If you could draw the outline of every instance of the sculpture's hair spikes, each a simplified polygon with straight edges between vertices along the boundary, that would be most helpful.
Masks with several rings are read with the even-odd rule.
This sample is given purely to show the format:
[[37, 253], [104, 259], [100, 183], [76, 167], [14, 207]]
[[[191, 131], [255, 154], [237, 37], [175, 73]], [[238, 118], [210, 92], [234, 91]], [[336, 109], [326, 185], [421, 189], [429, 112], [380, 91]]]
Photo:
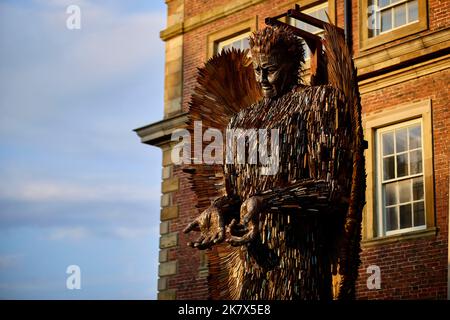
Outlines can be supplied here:
[[299, 73], [304, 62], [304, 55], [305, 55], [301, 39], [294, 34], [291, 30], [283, 26], [274, 27], [268, 26], [263, 29], [253, 32], [250, 36], [250, 49], [253, 57], [261, 53], [268, 54], [272, 54], [276, 53], [292, 57], [292, 61], [297, 64], [296, 66]]

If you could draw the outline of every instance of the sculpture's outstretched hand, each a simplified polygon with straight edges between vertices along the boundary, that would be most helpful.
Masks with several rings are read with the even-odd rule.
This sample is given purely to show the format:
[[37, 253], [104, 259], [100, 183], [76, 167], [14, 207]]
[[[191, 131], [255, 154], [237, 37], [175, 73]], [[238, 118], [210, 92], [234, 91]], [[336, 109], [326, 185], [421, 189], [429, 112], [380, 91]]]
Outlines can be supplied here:
[[199, 215], [199, 216], [184, 229], [183, 233], [188, 233], [193, 230], [200, 232], [200, 236], [193, 242], [189, 242], [188, 245], [194, 248], [197, 248], [201, 250], [207, 249], [215, 244], [223, 241], [224, 237], [225, 229], [223, 215], [219, 208], [213, 204]]
[[234, 218], [231, 223], [227, 229], [231, 236], [225, 241], [234, 246], [238, 246], [246, 244], [251, 242], [256, 239], [259, 232], [259, 225], [260, 213], [262, 212], [264, 205], [264, 201], [262, 197], [258, 196], [254, 196], [246, 200], [241, 206], [240, 213], [241, 219], [241, 223], [237, 223]]

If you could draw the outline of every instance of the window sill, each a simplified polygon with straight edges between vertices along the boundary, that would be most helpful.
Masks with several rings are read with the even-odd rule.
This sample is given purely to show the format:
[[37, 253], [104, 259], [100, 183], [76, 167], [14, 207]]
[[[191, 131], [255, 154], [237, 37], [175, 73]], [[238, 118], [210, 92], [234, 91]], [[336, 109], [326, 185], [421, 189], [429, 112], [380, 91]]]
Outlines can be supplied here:
[[362, 36], [359, 50], [362, 52], [383, 45], [385, 45], [398, 40], [415, 34], [427, 30], [427, 23], [426, 18], [422, 20], [412, 24], [401, 27], [395, 30], [390, 31], [372, 38], [368, 38], [367, 36]]
[[406, 241], [408, 240], [432, 237], [436, 236], [438, 229], [435, 227], [431, 227], [426, 229], [399, 234], [388, 236], [379, 237], [365, 240], [361, 241], [361, 246], [364, 248], [376, 246], [381, 245], [389, 244]]

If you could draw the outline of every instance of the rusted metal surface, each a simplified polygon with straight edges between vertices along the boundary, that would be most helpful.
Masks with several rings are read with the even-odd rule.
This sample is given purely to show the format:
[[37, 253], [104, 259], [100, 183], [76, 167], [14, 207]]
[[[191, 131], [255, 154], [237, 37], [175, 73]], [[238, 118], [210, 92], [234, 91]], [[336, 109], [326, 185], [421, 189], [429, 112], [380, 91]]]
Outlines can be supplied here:
[[[200, 236], [190, 244], [197, 249], [208, 249], [210, 296], [215, 299], [353, 299], [359, 260], [362, 209], [364, 205], [365, 178], [360, 103], [355, 69], [341, 32], [331, 25], [325, 25], [325, 38], [327, 69], [322, 69], [322, 79], [327, 79], [327, 85], [304, 86], [297, 78], [300, 65], [291, 61], [301, 61], [299, 43], [294, 39], [291, 28], [264, 29], [253, 36], [251, 42], [253, 62], [244, 53], [231, 50], [213, 58], [199, 71], [198, 84], [191, 99], [188, 128], [192, 133], [194, 122], [201, 120], [204, 126], [222, 130], [262, 128], [266, 130], [279, 129], [279, 168], [273, 175], [263, 175], [258, 164], [239, 163], [237, 151], [232, 152], [234, 162], [222, 165], [193, 164], [185, 167], [198, 199], [197, 206], [201, 214], [189, 224], [185, 231], [200, 231]], [[282, 80], [283, 87], [261, 92], [259, 82], [266, 86], [258, 70], [267, 61], [290, 74]], [[247, 144], [248, 155], [259, 151], [259, 143]], [[338, 288], [334, 291], [332, 277], [338, 278]]]

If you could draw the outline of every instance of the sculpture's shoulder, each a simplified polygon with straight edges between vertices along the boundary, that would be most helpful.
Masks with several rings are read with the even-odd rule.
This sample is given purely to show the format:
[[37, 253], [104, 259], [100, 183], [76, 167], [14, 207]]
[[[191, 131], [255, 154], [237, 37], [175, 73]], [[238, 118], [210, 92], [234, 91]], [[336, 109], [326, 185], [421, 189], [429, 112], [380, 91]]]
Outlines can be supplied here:
[[[228, 128], [254, 128], [268, 123], [283, 122], [289, 122], [295, 114], [301, 114], [306, 118], [311, 111], [331, 111], [336, 104], [331, 102], [340, 96], [338, 90], [331, 86], [327, 85], [315, 86], [299, 85], [294, 88], [280, 97], [273, 99], [262, 99], [235, 114], [229, 121]], [[332, 107], [325, 107], [326, 105]]]
[[344, 102], [344, 98], [341, 92], [336, 88], [332, 86], [328, 85], [320, 85], [318, 86], [300, 86], [295, 90], [294, 94], [296, 98], [295, 99], [303, 112], [312, 111], [316, 111], [320, 110], [325, 111], [332, 111], [336, 107]]
[[324, 85], [312, 86], [304, 85], [300, 85], [293, 90], [293, 94], [299, 97], [306, 96], [310, 96], [308, 97], [314, 98], [315, 101], [319, 101], [323, 100], [328, 97], [335, 97], [340, 99], [341, 95], [340, 91], [336, 88], [330, 85]]

